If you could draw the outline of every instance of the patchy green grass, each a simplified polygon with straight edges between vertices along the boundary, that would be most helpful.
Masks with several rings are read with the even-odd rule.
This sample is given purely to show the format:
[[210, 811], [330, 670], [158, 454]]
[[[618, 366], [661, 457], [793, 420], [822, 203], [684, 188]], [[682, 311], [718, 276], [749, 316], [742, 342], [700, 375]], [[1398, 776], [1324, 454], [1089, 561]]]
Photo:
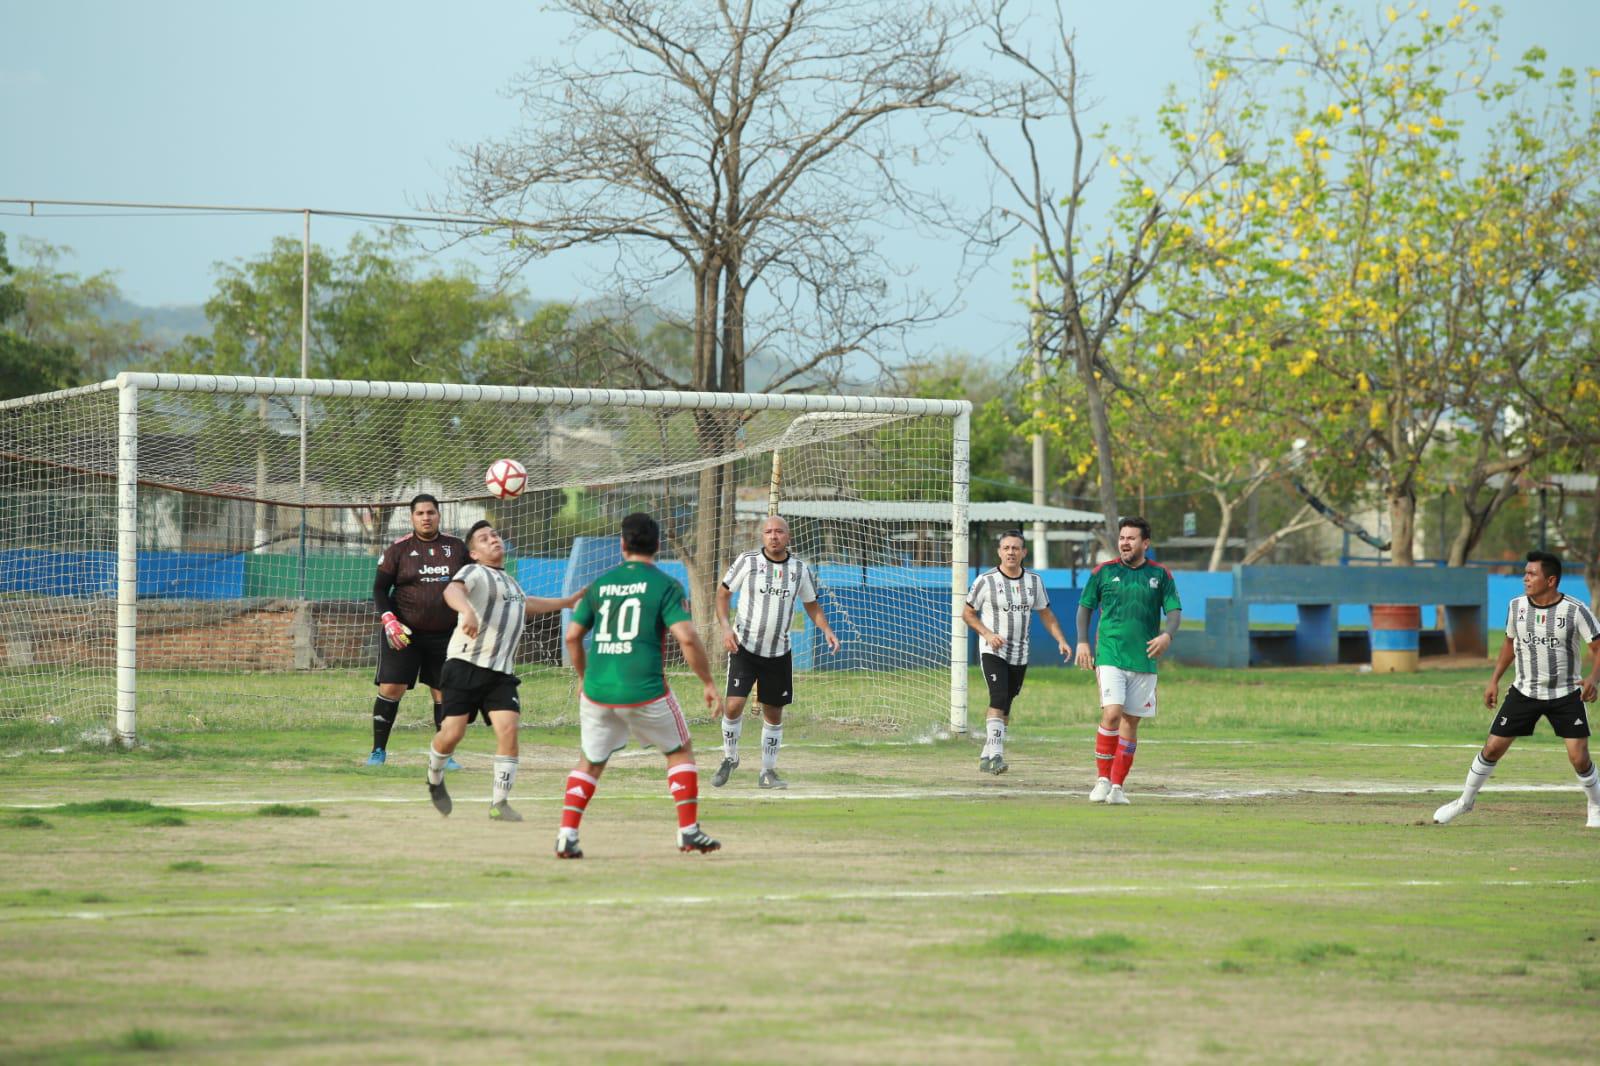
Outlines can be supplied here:
[[[750, 737], [745, 772], [701, 797], [704, 825], [725, 843], [714, 855], [680, 855], [660, 754], [630, 749], [613, 758], [583, 825], [584, 861], [558, 863], [549, 855], [577, 733], [564, 723], [522, 729], [517, 826], [488, 820], [490, 736], [473, 728], [450, 780], [456, 813], [439, 818], [422, 788], [426, 732], [411, 713], [381, 769], [362, 766], [369, 747], [359, 701], [342, 724], [311, 717], [275, 725], [208, 711], [204, 723], [151, 732], [130, 752], [0, 720], [0, 823], [1, 1061], [413, 1061], [442, 1046], [461, 1061], [526, 1061], [578, 1046], [597, 1061], [1089, 1061], [1586, 1061], [1592, 1036], [1572, 1019], [1600, 990], [1600, 874], [1562, 746], [1547, 734], [1518, 741], [1470, 816], [1447, 828], [1426, 824], [1432, 809], [1454, 792], [1488, 721], [1477, 701], [1487, 668], [1380, 677], [1333, 669], [1239, 673], [1176, 669], [1162, 675], [1162, 716], [1144, 726], [1125, 808], [1088, 804], [1096, 701], [1087, 674], [1032, 673], [1012, 719], [1007, 776], [978, 775], [972, 739], [908, 743], [806, 719], [803, 689], [785, 732], [786, 794], [756, 790]], [[702, 767], [716, 758], [716, 730], [696, 727]], [[1117, 1003], [1118, 1047], [1106, 1053], [1106, 1003]], [[437, 988], [450, 989], [448, 1020], [426, 1006]], [[9, 832], [47, 821], [51, 832]]]

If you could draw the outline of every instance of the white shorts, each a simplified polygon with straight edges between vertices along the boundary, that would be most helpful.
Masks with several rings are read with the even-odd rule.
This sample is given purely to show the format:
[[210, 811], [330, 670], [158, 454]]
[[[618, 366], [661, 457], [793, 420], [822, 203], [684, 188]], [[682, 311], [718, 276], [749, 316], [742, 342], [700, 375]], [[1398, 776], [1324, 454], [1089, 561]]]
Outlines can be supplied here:
[[652, 745], [664, 753], [672, 753], [690, 743], [689, 729], [671, 690], [664, 696], [644, 704], [629, 706], [609, 706], [596, 703], [580, 694], [580, 748], [585, 759], [592, 764], [604, 763], [616, 752], [626, 747], [630, 735], [642, 745]]
[[1157, 712], [1156, 692], [1158, 674], [1130, 671], [1111, 666], [1097, 666], [1096, 671], [1100, 692], [1101, 706], [1121, 705], [1124, 713], [1137, 718], [1154, 718]]

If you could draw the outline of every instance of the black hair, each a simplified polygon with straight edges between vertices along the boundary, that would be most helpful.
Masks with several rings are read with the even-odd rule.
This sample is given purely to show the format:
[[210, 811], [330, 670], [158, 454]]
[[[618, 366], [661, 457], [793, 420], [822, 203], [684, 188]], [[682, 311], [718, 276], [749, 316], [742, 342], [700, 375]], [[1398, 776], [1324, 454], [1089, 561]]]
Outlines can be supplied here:
[[417, 507], [421, 503], [432, 503], [437, 511], [439, 508], [439, 502], [436, 497], [431, 494], [425, 493], [421, 493], [412, 498], [409, 505], [410, 511], [414, 513]]
[[626, 516], [621, 522], [621, 535], [624, 550], [633, 554], [655, 555], [659, 549], [660, 535], [658, 523], [651, 515], [640, 512], [636, 512]]
[[1118, 529], [1131, 527], [1139, 530], [1143, 540], [1152, 540], [1152, 532], [1150, 524], [1145, 518], [1136, 516], [1128, 516], [1121, 519], [1118, 525]]
[[1026, 539], [1022, 530], [1014, 528], [1002, 532], [997, 540], [997, 544], [1003, 543], [1006, 539], [1014, 537], [1023, 541], [1026, 547]]
[[493, 528], [493, 523], [486, 519], [480, 519], [473, 524], [468, 531], [465, 540], [470, 547], [472, 539], [476, 532], [484, 528]]
[[1562, 574], [1562, 564], [1560, 558], [1553, 554], [1545, 551], [1534, 550], [1527, 553], [1526, 558], [1527, 562], [1535, 562], [1540, 564], [1544, 576], [1553, 579], [1558, 585]]

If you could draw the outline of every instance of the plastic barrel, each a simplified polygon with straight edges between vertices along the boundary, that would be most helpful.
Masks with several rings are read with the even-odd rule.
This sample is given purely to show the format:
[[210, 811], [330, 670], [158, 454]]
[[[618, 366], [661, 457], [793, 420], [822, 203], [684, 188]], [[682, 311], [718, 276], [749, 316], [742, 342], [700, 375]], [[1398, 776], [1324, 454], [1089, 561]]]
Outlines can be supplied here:
[[1373, 604], [1371, 608], [1371, 624], [1370, 641], [1373, 673], [1402, 673], [1417, 672], [1419, 668], [1419, 635], [1422, 609], [1417, 605], [1391, 605]]

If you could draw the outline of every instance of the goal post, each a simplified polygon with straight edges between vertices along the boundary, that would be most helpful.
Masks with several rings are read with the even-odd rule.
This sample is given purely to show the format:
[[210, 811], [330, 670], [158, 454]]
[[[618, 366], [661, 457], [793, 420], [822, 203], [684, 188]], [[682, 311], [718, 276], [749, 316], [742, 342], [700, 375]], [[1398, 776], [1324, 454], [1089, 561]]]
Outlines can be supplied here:
[[[574, 544], [589, 538], [603, 559], [627, 511], [650, 510], [663, 524], [662, 566], [688, 588], [697, 624], [715, 653], [713, 591], [733, 556], [759, 542], [747, 505], [822, 508], [793, 519], [793, 550], [817, 568], [830, 621], [846, 645], [836, 657], [796, 626], [797, 725], [810, 718], [894, 733], [966, 730], [967, 635], [960, 616], [967, 585], [968, 402], [841, 395], [740, 394], [126, 373], [111, 382], [0, 402], [0, 718], [59, 716], [98, 722], [127, 742], [141, 732], [363, 718], [371, 699], [378, 630], [370, 595], [378, 554], [410, 529], [407, 502], [420, 492], [439, 498], [445, 530], [459, 534], [480, 517], [493, 520], [511, 546], [507, 564], [531, 595], [556, 595], [576, 578]], [[575, 716], [571, 672], [561, 668], [560, 618], [532, 623], [518, 656], [527, 722], [567, 722]], [[528, 468], [529, 486], [517, 500], [495, 500], [484, 491], [483, 469], [505, 456]]]

